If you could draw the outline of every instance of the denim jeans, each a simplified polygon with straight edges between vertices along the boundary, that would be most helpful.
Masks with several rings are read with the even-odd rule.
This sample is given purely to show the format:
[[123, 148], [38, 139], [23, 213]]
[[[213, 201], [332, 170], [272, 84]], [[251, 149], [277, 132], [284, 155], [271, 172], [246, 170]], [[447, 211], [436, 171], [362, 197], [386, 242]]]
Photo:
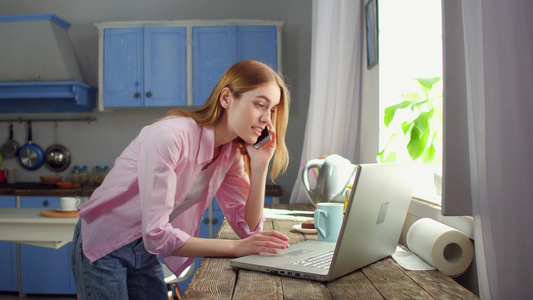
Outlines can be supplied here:
[[77, 288], [78, 299], [82, 300], [127, 299], [168, 299], [166, 286], [164, 282], [162, 269], [158, 257], [147, 252], [141, 239], [132, 242], [91, 263], [83, 253], [82, 249], [81, 226], [79, 221], [73, 235], [71, 258], [72, 269]]

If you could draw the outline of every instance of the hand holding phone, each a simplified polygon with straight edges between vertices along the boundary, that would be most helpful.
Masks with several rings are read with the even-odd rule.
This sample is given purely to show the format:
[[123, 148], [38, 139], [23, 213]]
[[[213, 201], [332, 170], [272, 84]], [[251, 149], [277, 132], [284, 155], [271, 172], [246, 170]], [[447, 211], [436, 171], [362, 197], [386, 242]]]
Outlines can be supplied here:
[[271, 140], [271, 136], [268, 130], [268, 126], [266, 126], [264, 130], [262, 130], [261, 134], [258, 138], [257, 142], [254, 144], [254, 148], [257, 149], [258, 149], [267, 143]]

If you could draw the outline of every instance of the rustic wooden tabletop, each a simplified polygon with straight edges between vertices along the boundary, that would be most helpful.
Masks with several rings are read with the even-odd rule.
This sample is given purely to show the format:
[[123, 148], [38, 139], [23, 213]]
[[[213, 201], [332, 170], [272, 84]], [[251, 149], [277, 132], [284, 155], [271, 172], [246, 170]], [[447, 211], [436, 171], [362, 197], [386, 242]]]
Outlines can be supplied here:
[[[204, 259], [189, 285], [184, 295], [183, 299], [340, 299], [478, 299], [475, 295], [463, 287], [448, 276], [438, 271], [409, 271], [399, 266], [390, 256], [331, 282], [325, 283], [245, 270], [233, 269], [229, 264], [229, 258], [208, 258]], [[265, 211], [267, 218], [264, 225], [264, 230], [276, 229], [290, 237], [289, 243], [295, 243], [310, 239], [317, 239], [317, 234], [302, 234], [291, 227], [313, 217], [310, 213], [312, 206], [302, 205], [293, 206], [283, 205], [277, 205]], [[216, 238], [231, 239], [239, 239], [225, 220], [218, 233]]]

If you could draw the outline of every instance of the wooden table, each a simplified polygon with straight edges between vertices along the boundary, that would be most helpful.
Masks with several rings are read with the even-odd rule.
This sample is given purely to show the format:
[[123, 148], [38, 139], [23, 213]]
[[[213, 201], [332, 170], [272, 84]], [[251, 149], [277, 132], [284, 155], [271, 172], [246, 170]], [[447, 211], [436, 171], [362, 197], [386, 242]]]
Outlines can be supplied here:
[[[229, 266], [229, 258], [205, 258], [190, 283], [184, 295], [184, 299], [337, 299], [478, 299], [475, 295], [457, 283], [450, 277], [438, 271], [411, 271], [401, 268], [392, 258], [388, 257], [329, 283], [319, 282], [245, 270], [235, 269]], [[267, 216], [264, 226], [264, 230], [275, 229], [288, 235], [290, 244], [299, 242], [309, 239], [317, 239], [317, 234], [302, 234], [293, 230], [292, 226], [312, 217], [309, 211], [312, 207], [305, 205], [290, 206], [286, 205], [276, 205], [270, 210], [266, 210]], [[216, 238], [233, 239], [239, 239], [225, 220], [218, 233]]]

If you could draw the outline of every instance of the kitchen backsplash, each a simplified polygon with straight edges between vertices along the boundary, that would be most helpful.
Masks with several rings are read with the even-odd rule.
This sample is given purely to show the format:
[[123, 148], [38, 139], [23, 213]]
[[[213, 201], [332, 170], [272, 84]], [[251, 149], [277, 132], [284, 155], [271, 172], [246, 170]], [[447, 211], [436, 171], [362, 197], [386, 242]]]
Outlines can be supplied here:
[[[111, 112], [96, 112], [89, 114], [30, 114], [24, 115], [0, 114], [0, 121], [20, 118], [34, 120], [49, 119], [85, 118], [89, 116], [97, 120], [90, 122], [76, 122], [62, 121], [57, 123], [57, 143], [67, 147], [71, 155], [71, 164], [67, 169], [59, 173], [63, 177], [63, 181], [70, 181], [70, 174], [74, 165], [86, 165], [90, 171], [96, 165], [108, 165], [111, 169], [115, 160], [123, 150], [137, 135], [144, 126], [149, 124], [154, 120], [165, 115], [168, 108], [130, 109]], [[35, 171], [25, 170], [20, 164], [17, 157], [9, 159], [4, 159], [0, 165], [0, 169], [17, 168], [17, 182], [38, 182], [41, 175], [52, 175], [56, 174], [44, 165]], [[44, 122], [32, 121], [32, 127], [33, 143], [37, 144], [44, 150], [54, 143], [54, 122]], [[27, 122], [13, 122], [14, 128], [14, 138], [21, 146], [27, 143], [28, 133]], [[0, 122], [0, 145], [9, 139], [9, 122]]]

